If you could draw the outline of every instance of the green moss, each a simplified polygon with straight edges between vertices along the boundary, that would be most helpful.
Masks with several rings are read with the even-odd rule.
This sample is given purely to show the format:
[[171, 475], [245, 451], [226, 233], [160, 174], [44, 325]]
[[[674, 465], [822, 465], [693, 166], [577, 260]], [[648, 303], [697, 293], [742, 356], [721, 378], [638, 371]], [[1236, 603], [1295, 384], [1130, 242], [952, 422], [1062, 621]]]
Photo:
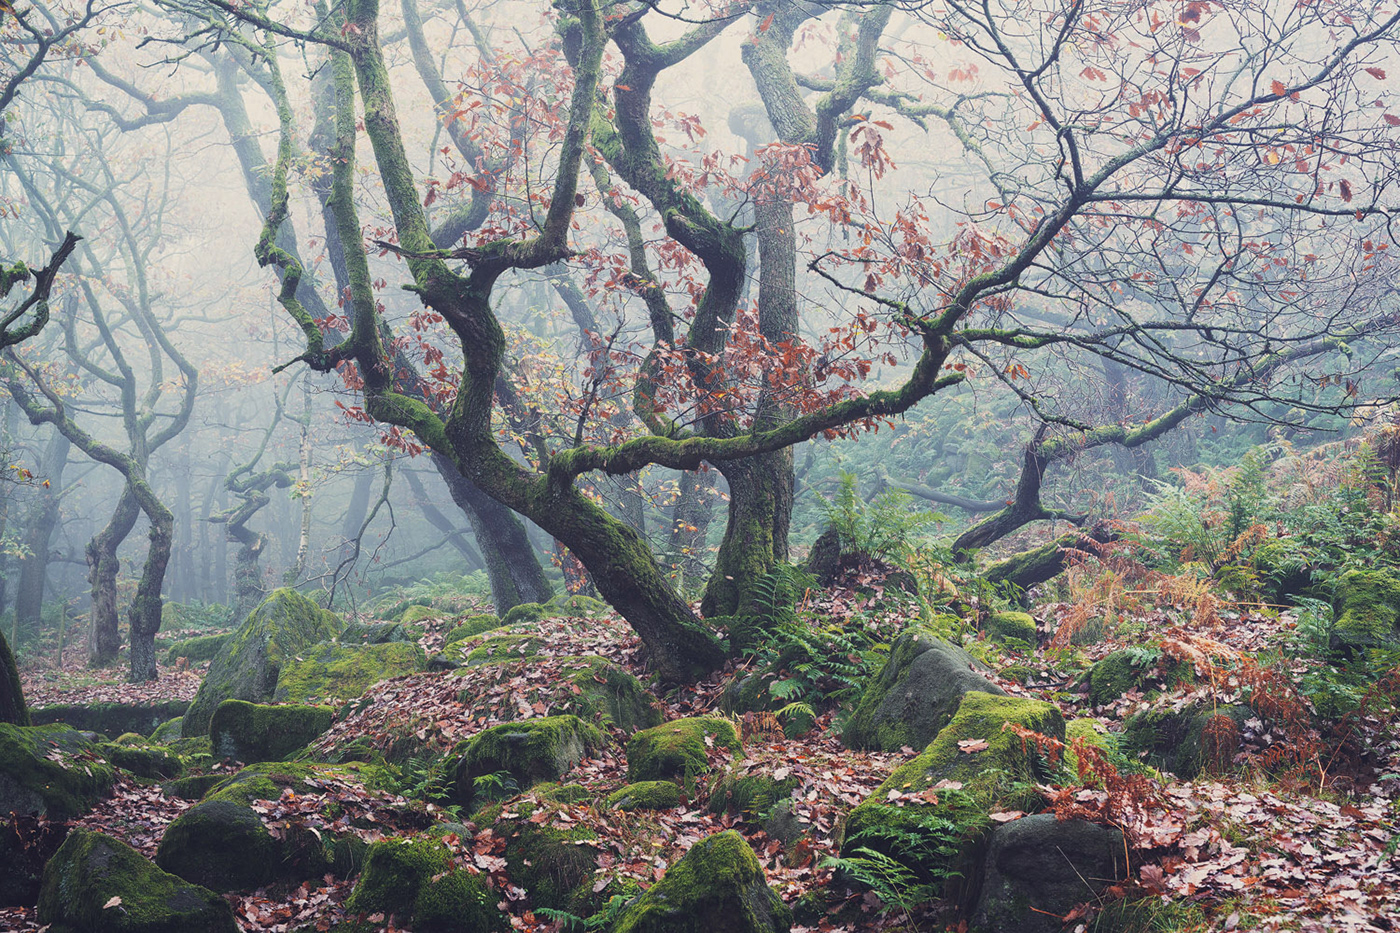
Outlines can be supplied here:
[[577, 709], [572, 711], [583, 718], [630, 733], [658, 725], [665, 719], [661, 706], [634, 675], [612, 662], [600, 657], [586, 657], [584, 667], [569, 677], [577, 691], [574, 695]]
[[1398, 626], [1400, 622], [1400, 578], [1388, 571], [1351, 570], [1343, 574], [1336, 582], [1333, 598], [1334, 622], [1331, 640], [1333, 648], [1348, 653], [1379, 647], [1395, 647], [1400, 641]]
[[162, 723], [173, 717], [182, 716], [189, 705], [186, 701], [173, 700], [138, 704], [107, 703], [75, 704], [55, 704], [31, 709], [31, 717], [34, 725], [62, 723], [77, 729], [112, 736], [133, 732], [148, 736]]
[[343, 628], [340, 619], [293, 590], [278, 589], [253, 611], [215, 657], [194, 701], [185, 713], [184, 734], [190, 736], [206, 734], [215, 710], [224, 700], [235, 699], [253, 702], [265, 701], [273, 696], [282, 666], [335, 636]]
[[183, 813], [166, 827], [157, 850], [155, 861], [161, 868], [190, 882], [220, 892], [254, 889], [276, 880], [282, 859], [280, 847], [254, 811], [243, 803], [211, 796]]
[[421, 672], [426, 666], [425, 652], [416, 644], [405, 641], [353, 646], [332, 644], [313, 649], [304, 656], [290, 660], [281, 667], [273, 700], [302, 703], [311, 700], [346, 700], [360, 697], [374, 683], [395, 677]]
[[523, 813], [517, 817], [495, 821], [492, 828], [494, 836], [507, 840], [503, 854], [507, 862], [507, 871], [512, 881], [528, 891], [531, 907], [565, 910], [580, 916], [589, 916], [602, 904], [591, 889], [600, 850], [595, 832], [575, 824], [560, 828], [552, 818], [538, 824]]
[[1103, 706], [1113, 703], [1131, 690], [1139, 688], [1144, 684], [1149, 669], [1132, 663], [1136, 653], [1126, 648], [1113, 652], [1094, 664], [1087, 673], [1091, 702], [1096, 706]]
[[363, 870], [346, 905], [347, 910], [360, 913], [381, 913], [417, 930], [425, 932], [467, 930], [482, 933], [509, 930], [507, 919], [494, 907], [498, 897], [486, 887], [482, 880], [457, 865], [452, 852], [442, 840], [428, 836], [414, 838], [390, 839], [373, 843], [368, 849]]
[[224, 773], [210, 773], [184, 776], [162, 784], [162, 792], [168, 797], [178, 797], [188, 800], [199, 800], [205, 796], [210, 789], [228, 779], [228, 775]]
[[477, 797], [476, 778], [504, 771], [508, 772], [522, 790], [538, 783], [557, 780], [578, 764], [588, 752], [602, 747], [605, 739], [598, 729], [574, 716], [566, 715], [499, 725], [485, 730], [466, 743], [453, 769], [452, 799], [467, 807]]
[[[1186, 780], [1194, 778], [1209, 766], [1219, 770], [1228, 770], [1239, 744], [1239, 728], [1252, 714], [1247, 706], [1231, 706], [1212, 708], [1198, 706], [1178, 711], [1148, 711], [1136, 714], [1125, 721], [1119, 740], [1119, 747], [1125, 755], [1143, 760], [1155, 767], [1171, 772]], [[1217, 736], [1213, 749], [1205, 738], [1207, 725], [1217, 715], [1227, 716], [1235, 725]]]
[[327, 730], [334, 720], [334, 710], [327, 706], [253, 704], [239, 700], [227, 700], [218, 707], [210, 723], [210, 736], [214, 755], [246, 762], [276, 761], [291, 757]]
[[733, 726], [728, 720], [716, 717], [699, 717], [676, 720], [639, 732], [632, 736], [627, 745], [628, 779], [632, 782], [653, 780], [678, 779], [686, 782], [710, 770], [708, 752], [711, 747], [737, 752], [741, 747], [741, 741]]
[[716, 782], [710, 793], [707, 806], [712, 813], [727, 812], [743, 816], [747, 819], [760, 821], [766, 818], [777, 804], [787, 799], [800, 783], [798, 778], [789, 776], [779, 780], [761, 773], [744, 774], [732, 769]]
[[[85, 933], [99, 930], [112, 933], [236, 933], [237, 928], [230, 906], [212, 891], [192, 885], [157, 868], [131, 848], [112, 838], [80, 828], [73, 830], [46, 867], [38, 907], [38, 919], [52, 933]], [[119, 902], [108, 908], [114, 897]]]
[[1096, 719], [1088, 718], [1081, 718], [1068, 721], [1065, 726], [1065, 739], [1067, 746], [1064, 755], [1064, 764], [1071, 774], [1078, 774], [1078, 757], [1072, 746], [1075, 740], [1082, 740], [1086, 745], [1105, 750], [1113, 749], [1113, 742], [1109, 737], [1105, 726]]
[[[988, 826], [987, 815], [995, 807], [1028, 808], [1036, 794], [1034, 784], [1048, 777], [1037, 750], [1005, 727], [1009, 722], [1063, 741], [1066, 732], [1063, 717], [1055, 706], [1041, 701], [971, 692], [964, 696], [953, 719], [919, 755], [898, 769], [865, 801], [847, 815], [844, 850], [860, 846], [884, 849], [880, 835], [929, 835], [929, 850], [913, 868], [926, 880], [970, 871]], [[957, 791], [936, 792], [936, 803], [921, 794], [943, 781], [962, 785]], [[901, 857], [898, 845], [888, 853]]]
[[659, 780], [632, 783], [613, 792], [606, 799], [607, 807], [624, 811], [639, 810], [662, 810], [675, 808], [680, 805], [683, 795], [681, 787], [673, 781]]
[[1000, 611], [991, 614], [984, 626], [984, 631], [991, 640], [998, 641], [1017, 640], [1033, 647], [1037, 644], [1037, 626], [1034, 618], [1029, 613], [1013, 611]]
[[118, 742], [98, 745], [97, 749], [110, 763], [140, 777], [153, 778], [174, 778], [183, 772], [184, 766], [177, 756], [165, 748], [156, 746], [122, 744]]
[[524, 623], [537, 623], [551, 616], [551, 608], [544, 604], [528, 602], [517, 604], [502, 615], [502, 626], [509, 626]]
[[212, 660], [218, 653], [229, 638], [229, 634], [199, 636], [176, 642], [166, 651], [166, 664], [172, 664], [182, 658], [194, 663]]
[[448, 647], [476, 635], [501, 628], [505, 623], [493, 614], [480, 614], [467, 617], [462, 623], [448, 633], [444, 645], [444, 650]]
[[410, 625], [426, 620], [443, 619], [451, 614], [447, 612], [429, 605], [410, 605], [403, 611], [398, 620], [401, 624]]
[[0, 813], [42, 814], [55, 821], [72, 819], [88, 811], [115, 781], [112, 767], [99, 757], [95, 748], [82, 734], [64, 724], [23, 727], [0, 723]]
[[659, 881], [628, 908], [613, 929], [613, 933], [763, 933], [788, 930], [793, 917], [776, 892], [767, 886], [761, 865], [746, 841], [737, 832], [730, 830], [699, 840]]
[[176, 717], [160, 725], [151, 735], [151, 741], [160, 744], [168, 744], [181, 738], [183, 717]]

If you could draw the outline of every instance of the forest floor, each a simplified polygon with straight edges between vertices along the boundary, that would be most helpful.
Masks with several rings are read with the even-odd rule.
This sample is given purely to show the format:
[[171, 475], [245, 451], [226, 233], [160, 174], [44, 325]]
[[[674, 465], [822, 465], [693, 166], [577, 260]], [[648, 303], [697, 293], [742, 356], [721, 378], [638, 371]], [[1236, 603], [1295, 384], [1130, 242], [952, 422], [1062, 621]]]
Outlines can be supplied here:
[[[1133, 878], [1087, 906], [1066, 929], [1092, 929], [1095, 912], [1115, 898], [1146, 898], [1157, 903], [1160, 930], [1400, 931], [1400, 868], [1394, 857], [1400, 801], [1400, 735], [1364, 708], [1338, 727], [1347, 734], [1331, 745], [1315, 734], [1300, 746], [1298, 736], [1274, 735], [1255, 717], [1243, 726], [1241, 751], [1221, 774], [1185, 781], [1143, 782], [1130, 791], [1097, 784], [1046, 790], [1048, 808], [1094, 815], [1123, 827], [1132, 843]], [[817, 885], [837, 885], [822, 860], [835, 853], [844, 813], [867, 797], [908, 754], [854, 752], [841, 746], [831, 712], [810, 733], [791, 740], [747, 720], [740, 769], [798, 780], [795, 811], [810, 827], [811, 843], [786, 849], [757, 826], [731, 814], [712, 814], [698, 798], [668, 811], [620, 813], [589, 802], [562, 806], [554, 819], [592, 829], [600, 841], [599, 887], [614, 877], [630, 877], [647, 887], [700, 838], [731, 827], [745, 834], [768, 872], [769, 883], [790, 903]], [[1294, 625], [1288, 612], [1213, 612], [1210, 626], [1182, 627], [1184, 614], [1169, 609], [1134, 620], [1132, 634], [1078, 650], [1071, 666], [1055, 651], [995, 654], [994, 663], [1015, 675], [997, 678], [1007, 693], [1053, 701], [1068, 719], [1096, 718], [1105, 731], [1118, 731], [1125, 717], [1143, 709], [1180, 709], [1202, 701], [1224, 705], [1239, 699], [1246, 686], [1236, 673], [1213, 677], [1214, 658], [1255, 656], [1274, 650]], [[429, 672], [377, 684], [368, 708], [333, 727], [326, 744], [342, 733], [378, 735], [411, 723], [429, 747], [443, 750], [487, 725], [542, 714], [572, 658], [600, 654], [644, 677], [637, 639], [620, 619], [555, 619], [539, 624], [544, 660], [494, 665], [473, 674], [471, 704], [461, 703], [463, 678]], [[1197, 662], [1198, 677], [1156, 693], [1130, 692], [1109, 706], [1094, 709], [1072, 674], [1118, 647], [1141, 645], [1144, 630], [1164, 634]], [[120, 671], [85, 671], [76, 652], [67, 654], [63, 668], [25, 670], [22, 679], [30, 704], [193, 698], [202, 670], [162, 670], [160, 681], [126, 685]], [[352, 882], [327, 876], [319, 881], [228, 897], [246, 931], [326, 930], [341, 919]], [[162, 794], [159, 784], [126, 778], [80, 825], [107, 832], [152, 857], [164, 827], [192, 803]], [[827, 920], [794, 931], [955, 930], [959, 923], [936, 911], [891, 910], [872, 894], [850, 891]], [[518, 930], [545, 932], [559, 927], [525, 907], [528, 901], [503, 873], [503, 841], [486, 832], [463, 842], [475, 864], [491, 877]], [[737, 671], [731, 669], [664, 698], [668, 718], [718, 714], [720, 693]], [[598, 801], [626, 782], [626, 759], [616, 744], [565, 778], [586, 786]], [[380, 829], [360, 831], [368, 840], [394, 834], [394, 814], [408, 804], [381, 792], [346, 801], [347, 790], [326, 791], [345, 807], [382, 816]], [[39, 930], [31, 909], [0, 910], [0, 930]], [[264, 819], [293, 819], [329, 801], [314, 799], [273, 807]], [[1068, 607], [1050, 603], [1036, 612], [1044, 640], [1053, 633]], [[862, 602], [852, 594], [827, 603], [854, 612]], [[1285, 744], [1309, 760], [1279, 758]], [[1021, 812], [992, 814], [997, 822], [1017, 819]]]

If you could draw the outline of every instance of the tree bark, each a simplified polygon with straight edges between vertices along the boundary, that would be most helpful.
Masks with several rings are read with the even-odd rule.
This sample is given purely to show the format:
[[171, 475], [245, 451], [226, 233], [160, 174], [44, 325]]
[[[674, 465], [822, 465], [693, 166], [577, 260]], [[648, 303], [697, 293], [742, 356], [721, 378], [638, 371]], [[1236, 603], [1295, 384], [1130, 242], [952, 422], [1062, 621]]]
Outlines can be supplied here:
[[140, 511], [135, 495], [128, 486], [124, 488], [113, 514], [106, 527], [93, 538], [86, 547], [86, 558], [89, 571], [88, 578], [91, 589], [91, 623], [88, 664], [92, 668], [107, 667], [115, 662], [120, 646], [117, 599], [117, 578], [120, 562], [116, 552], [132, 530]]
[[20, 563], [20, 575], [16, 595], [13, 647], [17, 647], [19, 640], [18, 634], [23, 627], [38, 632], [41, 625], [42, 607], [50, 555], [50, 541], [58, 521], [62, 477], [71, 446], [68, 438], [56, 431], [46, 446], [40, 473], [49, 485], [36, 488], [36, 496], [28, 511], [27, 529], [24, 540], [26, 552]]

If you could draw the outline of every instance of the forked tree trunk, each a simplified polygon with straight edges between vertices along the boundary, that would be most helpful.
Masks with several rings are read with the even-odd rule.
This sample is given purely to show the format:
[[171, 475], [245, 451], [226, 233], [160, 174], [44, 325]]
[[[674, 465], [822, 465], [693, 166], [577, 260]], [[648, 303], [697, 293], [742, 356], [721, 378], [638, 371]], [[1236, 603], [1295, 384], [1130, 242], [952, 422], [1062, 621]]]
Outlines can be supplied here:
[[91, 540], [86, 548], [92, 606], [88, 666], [94, 668], [110, 666], [116, 660], [120, 645], [119, 623], [117, 601], [117, 580], [120, 564], [117, 552], [133, 528], [140, 511], [136, 498], [129, 487], [125, 487], [108, 525]]

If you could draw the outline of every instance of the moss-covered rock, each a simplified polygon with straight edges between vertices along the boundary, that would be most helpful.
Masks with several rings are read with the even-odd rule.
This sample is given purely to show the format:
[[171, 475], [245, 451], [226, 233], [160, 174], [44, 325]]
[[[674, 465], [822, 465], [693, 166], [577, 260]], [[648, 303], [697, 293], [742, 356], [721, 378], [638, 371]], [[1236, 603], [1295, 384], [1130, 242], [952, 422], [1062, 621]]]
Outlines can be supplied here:
[[843, 730], [842, 738], [847, 747], [896, 751], [903, 747], [924, 748], [948, 724], [965, 695], [972, 691], [1003, 696], [1005, 692], [978, 672], [987, 669], [964, 650], [945, 641], [921, 624], [902, 635], [892, 645], [889, 659], [869, 684]]
[[663, 708], [635, 676], [610, 660], [595, 656], [581, 658], [582, 666], [570, 676], [572, 700], [568, 702], [568, 711], [588, 721], [622, 730], [627, 733], [659, 725], [664, 719]]
[[470, 930], [474, 933], [503, 933], [510, 928], [507, 919], [495, 906], [498, 897], [486, 887], [480, 876], [469, 872], [454, 857], [454, 851], [440, 838], [427, 835], [418, 837], [382, 840], [371, 845], [367, 851], [364, 868], [346, 905], [348, 911], [366, 914], [381, 913], [401, 924], [422, 932]]
[[1109, 735], [1105, 726], [1099, 720], [1090, 718], [1079, 718], [1067, 722], [1065, 728], [1065, 741], [1067, 745], [1064, 754], [1064, 764], [1071, 774], [1078, 774], [1078, 756], [1073, 747], [1076, 740], [1080, 740], [1083, 744], [1106, 751], [1114, 749], [1115, 745], [1114, 741]]
[[993, 641], [1017, 640], [1033, 647], [1037, 644], [1037, 628], [1035, 620], [1029, 613], [1014, 611], [999, 611], [991, 614], [984, 626], [984, 632]]
[[658, 780], [638, 782], [626, 785], [610, 794], [606, 799], [606, 804], [611, 808], [625, 811], [638, 810], [665, 810], [679, 806], [683, 798], [682, 788], [673, 781]]
[[150, 738], [152, 742], [159, 744], [168, 744], [182, 738], [182, 731], [183, 717], [178, 716], [163, 723], [152, 732]]
[[192, 663], [196, 663], [212, 660], [230, 637], [229, 633], [200, 636], [175, 642], [166, 652], [166, 664], [172, 664], [182, 658]]
[[0, 724], [8, 724], [18, 726], [31, 726], [31, 722], [23, 694], [17, 667], [13, 654], [3, 634], [0, 632]]
[[1220, 773], [1231, 769], [1241, 744], [1241, 725], [1253, 715], [1248, 706], [1236, 705], [1216, 708], [1197, 706], [1178, 711], [1145, 711], [1127, 718], [1118, 744], [1123, 754], [1141, 759], [1162, 770], [1169, 771], [1186, 780], [1194, 778], [1204, 770]]
[[553, 801], [542, 800], [538, 805], [516, 801], [508, 809], [514, 815], [498, 817], [491, 826], [493, 835], [506, 841], [502, 856], [506, 860], [508, 877], [527, 892], [531, 907], [564, 910], [579, 916], [589, 916], [605, 901], [591, 890], [601, 850], [594, 832], [574, 821], [562, 822], [555, 815], [562, 808]]
[[710, 770], [708, 750], [714, 748], [737, 752], [741, 747], [739, 735], [728, 720], [717, 717], [698, 717], [675, 720], [634, 734], [627, 744], [628, 778], [630, 782], [673, 779], [688, 782]]
[[773, 683], [788, 676], [786, 663], [778, 661], [765, 669], [738, 677], [727, 686], [721, 695], [720, 702], [721, 710], [731, 716], [741, 716], [747, 713], [786, 711], [781, 722], [784, 735], [789, 738], [796, 738], [811, 731], [816, 722], [812, 711], [774, 695], [770, 688]]
[[451, 795], [454, 801], [468, 807], [477, 796], [476, 780], [484, 776], [506, 771], [522, 790], [539, 783], [557, 780], [577, 765], [589, 752], [602, 747], [604, 738], [597, 728], [574, 716], [565, 715], [505, 724], [486, 729], [460, 747], [458, 758], [453, 767]]
[[[1064, 718], [1055, 706], [1041, 701], [972, 692], [965, 694], [952, 720], [918, 756], [896, 770], [868, 799], [848, 813], [843, 850], [847, 855], [860, 846], [875, 848], [905, 862], [924, 881], [971, 874], [988, 827], [987, 815], [995, 806], [1028, 807], [1032, 801], [1013, 799], [1017, 785], [1029, 786], [1050, 777], [1036, 748], [1005, 727], [1009, 723], [1064, 741]], [[911, 837], [927, 837], [927, 847], [913, 860], [907, 848], [885, 842], [887, 830]]]
[[732, 829], [700, 840], [655, 885], [628, 907], [613, 929], [614, 933], [782, 933], [790, 928], [793, 916], [777, 893], [768, 886], [759, 861], [743, 837]]
[[97, 745], [97, 751], [113, 765], [141, 777], [152, 778], [175, 778], [183, 772], [184, 766], [177, 755], [160, 746], [116, 742]]
[[1091, 702], [1096, 706], [1103, 706], [1113, 703], [1131, 690], [1139, 688], [1145, 683], [1150, 669], [1135, 662], [1139, 654], [1129, 649], [1120, 649], [1095, 662], [1086, 674]]
[[758, 771], [750, 772], [731, 767], [711, 788], [707, 804], [708, 809], [715, 813], [729, 812], [753, 821], [762, 821], [772, 812], [775, 806], [787, 799], [800, 783], [796, 776], [787, 776], [780, 779]]
[[378, 644], [355, 645], [331, 644], [316, 647], [282, 665], [273, 697], [277, 701], [302, 703], [311, 700], [347, 700], [359, 697], [374, 683], [395, 677], [421, 672], [426, 667], [426, 657], [422, 648], [411, 642], [390, 642]]
[[263, 702], [273, 697], [282, 666], [334, 637], [343, 628], [340, 619], [293, 590], [284, 588], [275, 591], [249, 615], [215, 657], [194, 701], [184, 715], [183, 731], [186, 736], [206, 735], [212, 717], [219, 704], [228, 699]]
[[501, 628], [505, 623], [499, 618], [493, 614], [476, 614], [468, 617], [448, 633], [445, 639], [444, 650], [449, 647], [471, 637]]
[[87, 811], [109, 790], [115, 779], [115, 772], [98, 754], [94, 744], [81, 733], [65, 725], [19, 726], [0, 724], [0, 816], [12, 813], [46, 815], [51, 821], [72, 819]]
[[1355, 654], [1371, 648], [1393, 648], [1400, 644], [1400, 576], [1385, 570], [1352, 570], [1343, 574], [1336, 582], [1333, 597], [1334, 622], [1330, 640], [1333, 649], [1348, 654]]
[[187, 701], [172, 700], [149, 703], [124, 703], [54, 704], [30, 709], [33, 725], [63, 723], [81, 731], [96, 732], [109, 737], [131, 732], [146, 735], [152, 734], [159, 725], [171, 718], [182, 716], [189, 705]]
[[522, 623], [536, 623], [550, 617], [553, 613], [548, 605], [537, 603], [528, 602], [517, 604], [502, 615], [503, 626], [510, 626]]
[[183, 799], [197, 801], [203, 798], [213, 787], [226, 780], [230, 776], [225, 773], [203, 773], [183, 776], [162, 784], [162, 792], [168, 797], [178, 797]]
[[971, 927], [974, 933], [1059, 933], [1063, 926], [1062, 918], [1078, 904], [1094, 900], [1104, 888], [1127, 877], [1123, 837], [1117, 829], [1079, 820], [1059, 820], [1052, 813], [1022, 818], [997, 827], [990, 835], [981, 894]]
[[210, 736], [213, 753], [217, 756], [245, 762], [260, 762], [281, 760], [292, 756], [329, 729], [334, 719], [334, 710], [327, 706], [255, 704], [237, 700], [227, 700], [219, 705], [210, 723]]
[[433, 606], [415, 604], [405, 608], [397, 620], [402, 625], [413, 625], [428, 620], [434, 620], [449, 617], [451, 613]]
[[38, 921], [53, 933], [236, 933], [238, 929], [230, 906], [216, 894], [160, 870], [127, 845], [109, 837], [80, 828], [73, 831], [45, 868], [38, 906]]

